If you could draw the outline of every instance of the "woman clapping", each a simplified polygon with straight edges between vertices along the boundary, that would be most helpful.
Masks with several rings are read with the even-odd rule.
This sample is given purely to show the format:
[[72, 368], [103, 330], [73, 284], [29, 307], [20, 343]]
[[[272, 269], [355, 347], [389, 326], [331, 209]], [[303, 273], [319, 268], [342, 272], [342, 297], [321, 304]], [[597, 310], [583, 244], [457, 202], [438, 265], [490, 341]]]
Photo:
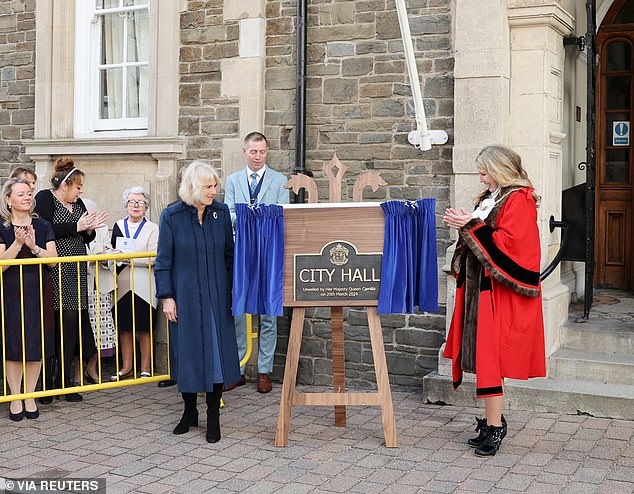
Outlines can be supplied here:
[[[3, 313], [7, 379], [12, 394], [19, 394], [23, 375], [23, 358], [25, 363], [24, 390], [28, 394], [34, 391], [39, 376], [43, 354], [49, 357], [54, 354], [54, 320], [51, 282], [47, 266], [31, 265], [3, 267], [2, 286]], [[57, 256], [52, 226], [45, 220], [36, 217], [33, 213], [34, 202], [30, 185], [23, 179], [10, 179], [3, 185], [0, 212], [3, 221], [0, 227], [0, 259], [23, 259], [53, 257]], [[10, 408], [10, 420], [19, 421], [25, 416], [33, 420], [40, 415], [33, 399], [26, 399], [23, 408], [22, 401], [12, 401]]]

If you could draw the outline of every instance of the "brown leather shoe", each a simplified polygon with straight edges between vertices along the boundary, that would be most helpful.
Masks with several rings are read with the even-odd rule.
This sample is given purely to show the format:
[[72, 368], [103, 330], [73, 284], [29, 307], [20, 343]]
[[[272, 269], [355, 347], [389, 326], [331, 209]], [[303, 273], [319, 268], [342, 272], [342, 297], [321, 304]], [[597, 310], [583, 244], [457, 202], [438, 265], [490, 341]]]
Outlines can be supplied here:
[[244, 375], [242, 375], [240, 379], [234, 383], [224, 387], [224, 391], [226, 392], [231, 391], [236, 388], [240, 386], [242, 386], [246, 384], [246, 380]]
[[272, 389], [272, 385], [271, 383], [269, 374], [264, 374], [258, 373], [258, 378], [257, 391], [261, 393], [267, 393], [271, 391]]

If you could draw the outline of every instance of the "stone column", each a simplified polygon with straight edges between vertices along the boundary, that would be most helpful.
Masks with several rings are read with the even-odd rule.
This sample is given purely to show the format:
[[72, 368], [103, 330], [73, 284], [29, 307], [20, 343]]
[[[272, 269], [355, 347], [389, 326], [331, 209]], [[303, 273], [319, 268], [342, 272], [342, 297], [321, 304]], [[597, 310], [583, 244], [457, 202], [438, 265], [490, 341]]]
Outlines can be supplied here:
[[157, 223], [164, 208], [172, 202], [177, 199], [177, 179], [176, 174], [177, 160], [180, 155], [173, 153], [152, 153], [152, 158], [156, 159], [157, 163], [156, 175], [151, 180], [151, 184], [150, 188], [152, 217]]
[[53, 12], [52, 41], [52, 47], [66, 47], [62, 49], [53, 49], [51, 68], [51, 107], [50, 138], [67, 138], [73, 136], [74, 114], [74, 37], [75, 1], [63, 0], [57, 4]]
[[[563, 71], [565, 58], [562, 38], [573, 30], [574, 19], [557, 3], [540, 1], [512, 0], [509, 4], [508, 15], [511, 37], [511, 62], [513, 69], [511, 76], [510, 115], [510, 144], [522, 157], [524, 165], [542, 200], [539, 214], [542, 254], [542, 271], [559, 250], [560, 232], [551, 233], [549, 229], [549, 219], [551, 215], [558, 219], [561, 215], [562, 169], [562, 141], [566, 136], [563, 132]], [[543, 284], [543, 299], [547, 356], [558, 347], [558, 329], [568, 318], [569, 290], [561, 283], [559, 267]]]

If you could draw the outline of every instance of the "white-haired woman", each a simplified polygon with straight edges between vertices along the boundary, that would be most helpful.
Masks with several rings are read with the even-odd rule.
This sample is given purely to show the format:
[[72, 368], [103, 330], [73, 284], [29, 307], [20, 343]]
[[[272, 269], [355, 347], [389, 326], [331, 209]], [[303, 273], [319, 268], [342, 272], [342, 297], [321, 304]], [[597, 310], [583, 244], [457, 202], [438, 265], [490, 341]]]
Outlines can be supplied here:
[[[122, 364], [119, 372], [110, 378], [114, 381], [134, 377], [134, 351], [133, 330], [139, 337], [141, 358], [140, 363], [140, 378], [151, 377], [151, 349], [150, 328], [156, 332], [156, 312], [157, 302], [154, 278], [150, 273], [150, 266], [154, 264], [154, 258], [134, 258], [132, 271], [130, 262], [121, 263], [117, 269], [117, 301], [116, 318], [121, 352]], [[128, 216], [116, 222], [113, 228], [111, 243], [117, 250], [128, 253], [141, 252], [155, 252], [157, 247], [159, 228], [157, 224], [147, 219], [146, 214], [149, 204], [149, 196], [143, 187], [133, 187], [123, 192], [123, 203]]]
[[[26, 370], [24, 391], [30, 393], [34, 391], [39, 376], [43, 354], [51, 358], [55, 349], [54, 335], [53, 290], [47, 267], [41, 268], [37, 265], [3, 267], [2, 287], [4, 336], [5, 342], [3, 354], [6, 358], [6, 376], [12, 394], [19, 394], [23, 376], [23, 358]], [[14, 178], [6, 181], [2, 189], [2, 199], [0, 203], [0, 259], [22, 259], [52, 257], [57, 256], [52, 225], [33, 214], [34, 203], [31, 185], [24, 180]], [[12, 401], [10, 407], [10, 419], [19, 422], [24, 416], [33, 420], [40, 415], [33, 399], [26, 399], [24, 409], [21, 401]]]
[[161, 215], [158, 248], [155, 273], [158, 297], [163, 300], [163, 311], [169, 322], [171, 351], [171, 374], [178, 384], [184, 403], [184, 413], [173, 434], [182, 434], [198, 424], [197, 393], [205, 391], [207, 407], [207, 442], [214, 443], [220, 440], [219, 406], [224, 383], [231, 384], [240, 379], [237, 345], [233, 318], [230, 311], [233, 262], [233, 239], [230, 213], [227, 205], [214, 201], [219, 180], [216, 170], [204, 161], [194, 161], [183, 172], [179, 195], [182, 200], [166, 208]]

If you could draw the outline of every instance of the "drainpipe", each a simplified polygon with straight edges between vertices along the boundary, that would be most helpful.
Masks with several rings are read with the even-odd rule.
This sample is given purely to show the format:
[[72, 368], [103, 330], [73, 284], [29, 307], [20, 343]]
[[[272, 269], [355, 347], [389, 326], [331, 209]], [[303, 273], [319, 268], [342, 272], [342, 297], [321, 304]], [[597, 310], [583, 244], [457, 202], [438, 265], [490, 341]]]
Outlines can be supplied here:
[[585, 268], [584, 311], [583, 319], [588, 319], [593, 299], [594, 267], [595, 215], [595, 183], [596, 133], [596, 104], [595, 100], [596, 84], [596, 47], [595, 43], [596, 33], [596, 0], [590, 0], [586, 2], [587, 20], [587, 31], [586, 35], [587, 57], [587, 134], [586, 161], [586, 193], [585, 202], [586, 224]]
[[[306, 69], [307, 33], [306, 25], [307, 23], [307, 0], [298, 0], [296, 20], [297, 20], [296, 43], [296, 113], [295, 136], [295, 165], [292, 174], [302, 174], [313, 176], [307, 169], [305, 164], [306, 158]], [[301, 203], [305, 202], [305, 190], [303, 189], [293, 197], [295, 203]]]

